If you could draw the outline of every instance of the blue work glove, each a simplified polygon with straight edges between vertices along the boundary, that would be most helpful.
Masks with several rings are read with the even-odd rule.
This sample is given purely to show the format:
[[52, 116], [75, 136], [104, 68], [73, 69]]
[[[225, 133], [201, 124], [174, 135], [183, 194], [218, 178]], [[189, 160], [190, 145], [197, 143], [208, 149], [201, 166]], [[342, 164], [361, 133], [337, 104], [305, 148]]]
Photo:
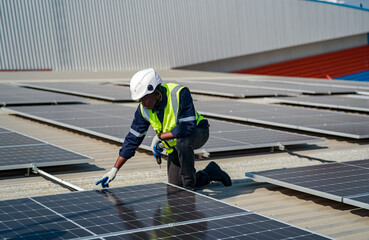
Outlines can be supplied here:
[[163, 150], [163, 144], [160, 142], [159, 142], [155, 144], [153, 148], [153, 154], [156, 159], [161, 158], [161, 157]]
[[118, 172], [118, 169], [115, 167], [113, 167], [110, 171], [103, 176], [101, 180], [97, 181], [96, 184], [97, 185], [101, 183], [101, 185], [103, 188], [107, 188], [109, 187], [109, 183], [113, 180], [114, 180], [115, 177], [117, 172]]
[[156, 135], [153, 139], [152, 141], [151, 148], [153, 152], [153, 154], [156, 159], [161, 157], [161, 154], [163, 150], [163, 148], [161, 148], [158, 146], [161, 142], [161, 139]]

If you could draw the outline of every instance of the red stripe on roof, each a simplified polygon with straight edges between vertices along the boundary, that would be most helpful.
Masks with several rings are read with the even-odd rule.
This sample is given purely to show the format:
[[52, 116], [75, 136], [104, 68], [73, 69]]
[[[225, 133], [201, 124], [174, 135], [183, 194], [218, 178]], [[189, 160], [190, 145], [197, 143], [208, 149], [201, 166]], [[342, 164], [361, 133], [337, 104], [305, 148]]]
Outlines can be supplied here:
[[241, 70], [233, 73], [256, 74], [265, 75], [288, 76], [297, 77], [320, 78], [328, 78], [327, 77], [335, 78], [359, 72], [369, 70], [369, 44], [364, 46], [317, 55], [273, 64], [263, 66], [254, 68]]

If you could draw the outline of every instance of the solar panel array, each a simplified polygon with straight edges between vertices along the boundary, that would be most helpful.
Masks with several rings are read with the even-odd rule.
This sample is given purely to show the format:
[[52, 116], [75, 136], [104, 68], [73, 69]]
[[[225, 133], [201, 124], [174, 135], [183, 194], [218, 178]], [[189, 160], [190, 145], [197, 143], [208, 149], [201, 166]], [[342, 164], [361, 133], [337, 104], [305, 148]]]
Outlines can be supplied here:
[[[85, 105], [51, 106], [13, 107], [3, 109], [22, 116], [23, 116], [65, 127], [115, 141], [123, 142], [125, 135], [129, 132], [131, 124], [136, 108], [124, 106], [119, 104], [105, 104]], [[293, 145], [321, 141], [324, 139], [304, 135], [250, 126], [234, 123], [216, 120], [209, 120], [211, 125], [210, 130], [210, 136], [208, 142], [200, 149], [196, 150], [196, 154], [203, 154], [226, 151], [258, 148], [278, 146], [281, 142], [284, 145]], [[155, 134], [151, 127], [140, 147], [147, 150], [151, 150], [151, 142]]]
[[34, 82], [32, 83], [21, 83], [18, 85], [25, 87], [39, 89], [56, 92], [75, 95], [103, 100], [114, 102], [132, 102], [129, 88], [103, 84], [104, 83], [96, 83], [74, 82]]
[[93, 161], [91, 158], [56, 146], [25, 135], [20, 133], [16, 132], [0, 127], [0, 170], [5, 170], [25, 168], [32, 168], [32, 164], [39, 167], [48, 166], [56, 166], [61, 165], [85, 163]]
[[0, 201], [0, 235], [2, 239], [112, 239], [227, 239], [231, 238], [238, 239], [329, 239], [324, 236], [241, 209], [199, 194], [162, 183], [141, 185], [101, 190], [76, 192], [46, 196]]
[[73, 96], [69, 96], [61, 94], [56, 93], [52, 93], [23, 88], [16, 86], [8, 84], [0, 84], [0, 106], [8, 106], [23, 105], [46, 104], [74, 103], [79, 103], [86, 102], [87, 99], [82, 98]]
[[259, 181], [263, 181], [300, 191], [327, 198], [333, 200], [349, 204], [363, 208], [369, 209], [369, 160], [358, 160], [356, 161], [352, 161], [336, 163], [331, 163], [319, 165], [301, 167], [285, 169], [281, 169], [257, 172], [246, 173], [246, 176], [251, 177]]
[[221, 101], [197, 101], [196, 104], [197, 110], [203, 115], [241, 121], [268, 125], [301, 130], [306, 131], [326, 134], [357, 139], [364, 139], [369, 138], [369, 116], [320, 110], [302, 108], [287, 106], [281, 106], [262, 104], [249, 103], [238, 101], [223, 100]]
[[356, 111], [369, 112], [369, 97], [360, 95], [346, 95], [342, 96], [338, 95], [331, 96], [325, 96], [303, 97], [277, 98], [266, 98], [274, 102], [291, 104], [307, 106], [321, 107], [326, 108], [331, 108], [345, 110]]

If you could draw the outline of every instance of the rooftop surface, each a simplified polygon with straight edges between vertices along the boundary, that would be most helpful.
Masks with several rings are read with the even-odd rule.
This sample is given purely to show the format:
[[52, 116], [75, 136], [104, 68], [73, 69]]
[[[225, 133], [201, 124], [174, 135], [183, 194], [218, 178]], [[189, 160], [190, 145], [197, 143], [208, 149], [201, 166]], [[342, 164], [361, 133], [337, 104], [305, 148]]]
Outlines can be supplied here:
[[[196, 169], [203, 169], [211, 160], [216, 162], [233, 178], [233, 187], [224, 187], [217, 183], [211, 184], [197, 191], [239, 207], [256, 212], [275, 219], [337, 239], [368, 239], [369, 231], [369, 210], [364, 209], [333, 201], [270, 184], [257, 182], [244, 176], [246, 172], [320, 164], [322, 162], [292, 156], [285, 152], [268, 149], [247, 150], [239, 152], [223, 153], [196, 160]], [[0, 125], [5, 127], [93, 158], [95, 162], [87, 164], [68, 166], [41, 168], [45, 171], [86, 190], [91, 190], [96, 188], [94, 183], [112, 167], [117, 157], [121, 144], [113, 141], [109, 141], [48, 124], [10, 114], [0, 109]], [[368, 139], [359, 140], [329, 136], [320, 134], [304, 133], [309, 135], [326, 138], [324, 142], [313, 143], [294, 146], [288, 149], [293, 152], [310, 157], [338, 161], [369, 159]], [[25, 176], [26, 170], [0, 171], [0, 199], [10, 199], [69, 192], [69, 190], [36, 175]], [[129, 160], [119, 172], [116, 179], [111, 183], [111, 187], [115, 187], [158, 182], [167, 182], [165, 160], [160, 169], [150, 152], [140, 149], [133, 158]], [[134, 72], [86, 73], [47, 72], [43, 73], [31, 72], [0, 73], [0, 83], [12, 83], [28, 81], [48, 81], [52, 82], [77, 80], [87, 82], [129, 80]], [[173, 70], [169, 71], [158, 71], [165, 82], [180, 78], [211, 78], [215, 81], [222, 81], [222, 79], [243, 78], [253, 79], [252, 75], [221, 74], [215, 73], [182, 71]], [[250, 98], [241, 101], [268, 104], [264, 98]], [[102, 104], [107, 102], [98, 100], [90, 100], [90, 104]], [[215, 97], [196, 95], [196, 97], [206, 100]], [[260, 79], [259, 75], [254, 79]]]

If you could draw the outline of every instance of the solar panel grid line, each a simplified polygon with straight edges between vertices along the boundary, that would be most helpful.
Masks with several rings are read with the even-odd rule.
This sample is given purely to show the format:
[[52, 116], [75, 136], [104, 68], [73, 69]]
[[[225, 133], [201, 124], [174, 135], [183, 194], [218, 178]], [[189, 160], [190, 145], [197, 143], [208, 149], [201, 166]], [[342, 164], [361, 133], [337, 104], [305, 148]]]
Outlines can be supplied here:
[[358, 168], [360, 168], [369, 169], [369, 162], [362, 162], [364, 163], [360, 162], [363, 160], [359, 160], [355, 161], [351, 161], [341, 162], [341, 164], [345, 165], [354, 166]]
[[40, 205], [46, 209], [54, 213], [60, 217], [63, 218], [69, 222], [86, 231], [91, 234], [95, 236], [97, 236], [96, 234], [89, 230], [77, 223], [61, 214], [56, 211], [55, 211], [52, 209], [39, 202], [31, 197], [29, 199]]
[[[32, 168], [33, 166], [40, 167], [57, 166], [61, 165], [78, 164], [92, 162], [93, 159], [77, 153], [47, 144], [48, 145], [41, 145], [42, 149], [36, 149], [40, 146], [24, 146], [19, 149], [16, 154], [15, 154], [13, 149], [1, 148], [0, 150], [2, 157], [1, 165], [0, 166], [0, 170], [20, 169], [25, 168]], [[50, 156], [42, 156], [46, 151]], [[5, 160], [12, 159], [11, 163]]]
[[[353, 180], [347, 178], [351, 178], [353, 176], [346, 176], [348, 177], [334, 178], [324, 178], [324, 183], [318, 184], [318, 181], [315, 181], [317, 185], [314, 185], [314, 181], [310, 182], [307, 182], [306, 184], [299, 182], [294, 183], [302, 186], [306, 186], [317, 190], [322, 189], [329, 189], [331, 185], [332, 186], [332, 190], [327, 190], [327, 192], [333, 193], [337, 193], [336, 188], [340, 189], [340, 191], [355, 191], [355, 189], [359, 189], [365, 186], [366, 188], [369, 187], [365, 184], [369, 179], [367, 178]], [[357, 178], [361, 176], [353, 175]], [[362, 174], [363, 177], [366, 174]], [[345, 197], [349, 195], [343, 195]], [[341, 183], [336, 183], [339, 182]]]
[[[0, 227], [0, 236], [5, 239], [13, 239], [16, 237], [23, 239], [31, 238], [37, 236], [38, 239], [43, 239], [56, 238], [60, 237], [60, 234], [65, 234], [58, 225], [59, 224], [65, 225], [65, 219], [60, 217], [60, 216], [36, 203], [32, 200], [28, 198], [18, 199], [2, 201], [2, 206], [0, 218], [2, 219]], [[81, 232], [77, 226], [68, 222], [69, 231], [67, 235], [75, 237], [78, 236], [85, 236], [89, 233], [85, 232], [84, 233], [75, 235], [76, 232]]]
[[140, 232], [150, 231], [164, 229], [169, 227], [171, 228], [185, 225], [194, 224], [198, 224], [204, 222], [229, 218], [247, 215], [253, 213], [247, 212], [241, 212], [243, 213], [238, 213], [220, 216], [215, 217], [211, 217], [194, 220], [193, 220], [178, 222], [171, 223], [148, 227], [139, 228], [135, 229], [127, 230], [116, 232], [101, 234], [94, 236], [89, 236], [81, 238], [77, 238], [83, 240], [93, 239], [97, 237], [102, 238], [125, 235], [132, 234]]
[[[292, 178], [298, 177], [303, 177], [302, 175], [303, 173], [309, 175], [323, 175], [330, 171], [334, 170], [336, 172], [340, 173], [347, 172], [347, 167], [340, 163], [323, 163], [323, 164], [308, 166], [283, 169], [278, 169], [278, 171], [275, 170], [277, 169], [267, 171], [263, 171], [263, 175], [272, 177], [277, 178], [282, 180], [286, 180]], [[351, 167], [352, 171], [355, 171], [356, 169], [355, 167]], [[337, 170], [341, 170], [342, 171], [337, 171]]]
[[[193, 238], [199, 239], [227, 239], [231, 238], [233, 239], [239, 237], [246, 237], [250, 238], [254, 235], [257, 235], [254, 237], [265, 239], [263, 237], [263, 233], [270, 233], [274, 238], [272, 239], [282, 239], [282, 235], [279, 235], [277, 231], [272, 233], [271, 234], [272, 230], [261, 230], [256, 233], [252, 233], [248, 234], [241, 231], [233, 230], [238, 227], [245, 229], [250, 228], [255, 228], [258, 226], [252, 223], [242, 224], [237, 225], [233, 224], [231, 227], [220, 225], [220, 224], [214, 228], [206, 230], [206, 233], [198, 231], [195, 226], [191, 228], [191, 224], [167, 226], [163, 228], [154, 229], [150, 229], [160, 233], [156, 234], [160, 236], [166, 235], [171, 239], [184, 239], [188, 238], [195, 239]], [[182, 225], [186, 230], [182, 231], [182, 233], [176, 234], [174, 236], [171, 230], [175, 227], [181, 227]], [[123, 235], [132, 235], [132, 233], [126, 233], [122, 234], [113, 235], [111, 236], [117, 237], [115, 236], [123, 237]], [[287, 226], [286, 227], [277, 229], [279, 230], [291, 228]], [[209, 220], [210, 221], [204, 221], [210, 223], [213, 221]], [[141, 231], [136, 231], [134, 232], [138, 233]], [[164, 234], [162, 232], [166, 230]], [[303, 237], [300, 234], [299, 237]], [[197, 238], [196, 235], [200, 236]], [[305, 235], [310, 235], [309, 233]], [[202, 222], [197, 223], [201, 224]]]
[[[251, 213], [253, 213], [258, 217], [266, 218], [267, 219], [275, 221], [272, 223], [277, 224], [281, 224], [291, 226], [298, 230], [306, 231], [315, 235], [315, 234], [318, 236], [322, 236], [324, 240], [326, 237], [319, 234], [317, 234], [307, 229], [304, 229], [279, 220], [276, 220], [271, 217], [267, 216], [265, 216], [262, 214], [258, 213], [254, 213], [254, 212], [244, 208], [242, 208], [236, 205], [232, 205], [226, 202], [224, 202], [220, 200], [212, 198], [209, 196], [201, 194], [195, 191], [193, 192], [196, 194], [205, 197], [213, 201], [215, 201], [221, 203], [240, 209], [241, 211], [245, 211]], [[177, 186], [174, 185], [170, 183], [166, 183], [166, 184], [177, 187], [178, 188], [183, 189], [188, 191], [187, 189]], [[233, 222], [231, 222], [232, 224], [233, 226]]]

